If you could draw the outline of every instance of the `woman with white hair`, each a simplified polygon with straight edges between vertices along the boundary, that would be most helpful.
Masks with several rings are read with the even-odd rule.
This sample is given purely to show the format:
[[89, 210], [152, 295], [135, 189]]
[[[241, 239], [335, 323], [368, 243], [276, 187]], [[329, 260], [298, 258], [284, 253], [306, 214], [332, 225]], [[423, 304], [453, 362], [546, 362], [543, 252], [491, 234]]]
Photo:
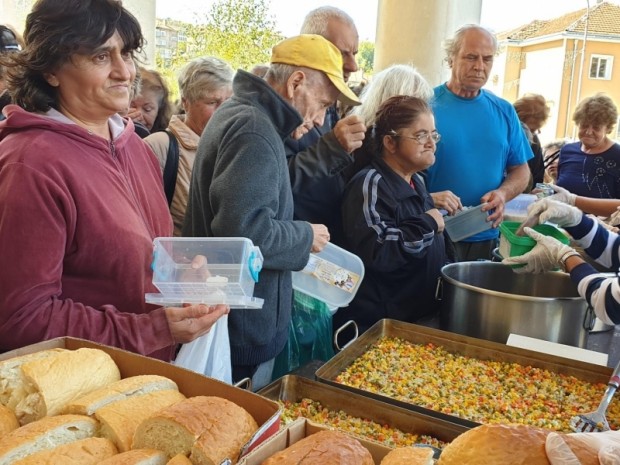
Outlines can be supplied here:
[[345, 170], [345, 180], [350, 180], [354, 174], [369, 165], [373, 158], [369, 150], [369, 142], [372, 138], [376, 114], [382, 103], [392, 97], [400, 95], [414, 97], [429, 102], [433, 96], [433, 89], [422, 75], [412, 66], [408, 64], [395, 64], [377, 73], [364, 88], [360, 95], [361, 104], [353, 109], [349, 114], [359, 116], [368, 129], [362, 147], [354, 152], [354, 164]]
[[232, 82], [234, 71], [227, 63], [217, 57], [200, 57], [191, 61], [181, 70], [178, 80], [182, 106], [186, 114], [172, 116], [166, 131], [152, 134], [145, 139], [157, 156], [164, 176], [164, 186], [174, 224], [174, 236], [180, 236], [188, 200], [191, 176], [199, 140], [202, 133], [213, 113], [226, 100], [232, 96]]

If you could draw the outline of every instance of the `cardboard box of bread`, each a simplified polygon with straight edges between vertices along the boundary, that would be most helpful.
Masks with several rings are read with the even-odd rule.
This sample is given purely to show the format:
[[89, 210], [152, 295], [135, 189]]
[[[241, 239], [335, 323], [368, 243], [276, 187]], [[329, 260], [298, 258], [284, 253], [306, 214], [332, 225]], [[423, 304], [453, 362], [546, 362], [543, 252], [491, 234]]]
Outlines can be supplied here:
[[279, 430], [280, 409], [277, 403], [250, 392], [166, 363], [117, 349], [74, 338], [57, 338], [0, 355], [0, 465], [55, 464], [157, 465], [162, 464], [218, 465], [225, 463], [235, 464], [244, 455]]
[[356, 438], [343, 432], [318, 424], [306, 419], [298, 419], [277, 433], [239, 461], [239, 465], [398, 465], [433, 465], [433, 449], [426, 447], [402, 447], [393, 449], [376, 442]]

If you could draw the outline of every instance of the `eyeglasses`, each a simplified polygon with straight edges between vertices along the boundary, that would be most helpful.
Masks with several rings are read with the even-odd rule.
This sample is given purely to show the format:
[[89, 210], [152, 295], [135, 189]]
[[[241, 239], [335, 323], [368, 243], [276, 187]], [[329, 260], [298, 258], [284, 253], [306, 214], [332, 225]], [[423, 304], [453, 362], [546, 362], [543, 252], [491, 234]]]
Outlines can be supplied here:
[[424, 145], [428, 143], [429, 139], [432, 139], [437, 144], [441, 139], [441, 135], [436, 131], [432, 132], [425, 132], [418, 134], [414, 136], [410, 136], [394, 133], [390, 135], [393, 137], [400, 137], [409, 139], [414, 140], [420, 145]]

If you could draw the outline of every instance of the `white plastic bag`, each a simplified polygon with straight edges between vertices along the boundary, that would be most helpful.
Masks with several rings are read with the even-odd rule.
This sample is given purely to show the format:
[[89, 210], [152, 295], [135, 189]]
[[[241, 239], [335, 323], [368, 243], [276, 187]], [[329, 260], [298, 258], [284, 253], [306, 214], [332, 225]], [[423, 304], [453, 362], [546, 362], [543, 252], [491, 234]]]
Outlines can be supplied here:
[[201, 374], [232, 384], [232, 373], [229, 338], [228, 331], [228, 315], [226, 314], [219, 318], [208, 333], [187, 344], [183, 344], [174, 362], [174, 364]]

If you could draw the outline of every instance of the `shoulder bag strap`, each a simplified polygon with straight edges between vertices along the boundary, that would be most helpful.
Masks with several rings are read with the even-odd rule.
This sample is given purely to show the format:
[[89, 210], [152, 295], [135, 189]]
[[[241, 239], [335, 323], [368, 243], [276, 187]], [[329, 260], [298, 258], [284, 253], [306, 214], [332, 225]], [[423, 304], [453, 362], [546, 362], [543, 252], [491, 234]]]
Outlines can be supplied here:
[[171, 205], [176, 185], [179, 160], [179, 152], [178, 141], [172, 132], [167, 129], [165, 131], [168, 135], [169, 139], [169, 143], [163, 177], [165, 194], [169, 205]]

